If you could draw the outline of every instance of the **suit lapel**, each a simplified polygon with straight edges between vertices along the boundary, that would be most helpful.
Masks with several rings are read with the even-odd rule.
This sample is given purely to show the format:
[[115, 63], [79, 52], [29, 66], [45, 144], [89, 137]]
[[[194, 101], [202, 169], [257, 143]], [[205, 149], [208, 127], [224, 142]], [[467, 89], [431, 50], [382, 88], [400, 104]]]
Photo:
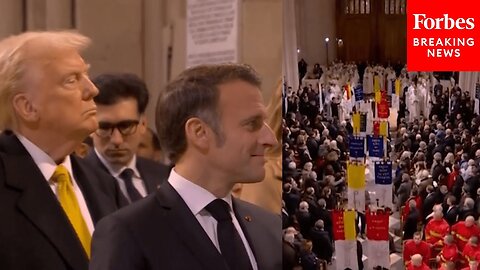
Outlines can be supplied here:
[[18, 190], [21, 194], [18, 199], [17, 204], [19, 210], [45, 237], [55, 248], [68, 265], [73, 269], [84, 269], [88, 268], [88, 260], [84, 251], [69, 221], [50, 187], [38, 168], [16, 137], [8, 138], [7, 154], [4, 159], [6, 179], [6, 184]]
[[84, 197], [92, 219], [94, 225], [103, 217], [108, 213], [112, 212], [105, 203], [101, 203], [101, 199], [106, 195], [99, 193], [99, 188], [95, 189], [92, 185], [92, 182], [101, 180], [96, 178], [97, 177], [81, 164], [78, 162], [77, 158], [72, 155], [70, 155], [71, 160], [73, 172], [75, 179], [81, 190]]
[[[265, 232], [258, 226], [257, 220], [253, 218], [252, 214], [247, 208], [242, 206], [241, 202], [237, 198], [232, 197], [233, 201], [233, 206], [236, 217], [239, 223], [253, 253], [259, 269], [265, 269], [266, 267], [261, 259], [265, 257], [262, 253], [263, 249], [255, 244], [262, 241], [257, 241], [263, 238]], [[256, 239], [255, 243], [252, 239]]]
[[157, 192], [156, 197], [161, 207], [166, 209], [167, 213], [164, 217], [165, 221], [169, 224], [173, 232], [176, 233], [179, 239], [192, 255], [199, 261], [202, 266], [202, 269], [211, 269], [226, 270], [228, 269], [221, 255], [206, 233], [190, 210], [181, 197], [169, 183], [165, 182]]
[[[96, 153], [92, 148], [84, 159], [85, 160], [90, 163], [90, 165], [94, 166], [101, 169], [102, 170], [109, 175], [111, 175], [109, 171], [99, 158]], [[115, 193], [115, 197], [116, 203], [118, 208], [121, 208], [130, 204], [129, 200], [127, 199], [121, 190], [118, 181], [112, 175], [112, 177], [115, 181], [114, 180], [116, 195]]]

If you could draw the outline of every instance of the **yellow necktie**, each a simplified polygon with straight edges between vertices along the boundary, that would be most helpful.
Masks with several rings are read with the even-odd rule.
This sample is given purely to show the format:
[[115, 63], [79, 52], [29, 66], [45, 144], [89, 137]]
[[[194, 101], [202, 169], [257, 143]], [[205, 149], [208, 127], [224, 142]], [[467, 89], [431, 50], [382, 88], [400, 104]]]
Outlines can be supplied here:
[[62, 165], [58, 165], [51, 179], [53, 182], [57, 183], [57, 196], [59, 201], [61, 205], [72, 225], [82, 245], [86, 252], [88, 258], [90, 258], [90, 252], [91, 236], [86, 224], [81, 213], [79, 205], [75, 194], [70, 176], [68, 170]]

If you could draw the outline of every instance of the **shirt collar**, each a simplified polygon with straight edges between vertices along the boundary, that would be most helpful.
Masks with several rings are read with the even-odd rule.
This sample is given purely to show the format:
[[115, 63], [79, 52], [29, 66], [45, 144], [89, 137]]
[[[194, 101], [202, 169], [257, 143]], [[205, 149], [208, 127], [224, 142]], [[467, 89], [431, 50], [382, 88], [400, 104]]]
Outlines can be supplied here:
[[[15, 134], [30, 155], [46, 180], [49, 181], [53, 175], [58, 165], [56, 163], [50, 156], [37, 146], [25, 137], [21, 135]], [[68, 154], [60, 165], [63, 165], [67, 170], [72, 177], [73, 173], [70, 156]]]
[[100, 152], [95, 148], [93, 149], [100, 160], [107, 169], [111, 175], [117, 178], [119, 178], [121, 173], [124, 169], [128, 168], [132, 169], [134, 173], [133, 177], [137, 178], [141, 178], [139, 172], [136, 167], [136, 155], [133, 156], [133, 157], [127, 165], [128, 166], [124, 166], [117, 168], [115, 168], [110, 165], [108, 161], [106, 161]]
[[[194, 215], [198, 214], [211, 202], [217, 198], [217, 197], [202, 187], [194, 183], [180, 175], [175, 171], [175, 168], [172, 168], [168, 181], [177, 192], [182, 198], [189, 208]], [[232, 209], [232, 201], [231, 194], [228, 195], [222, 199], [227, 202], [230, 207], [230, 212]]]

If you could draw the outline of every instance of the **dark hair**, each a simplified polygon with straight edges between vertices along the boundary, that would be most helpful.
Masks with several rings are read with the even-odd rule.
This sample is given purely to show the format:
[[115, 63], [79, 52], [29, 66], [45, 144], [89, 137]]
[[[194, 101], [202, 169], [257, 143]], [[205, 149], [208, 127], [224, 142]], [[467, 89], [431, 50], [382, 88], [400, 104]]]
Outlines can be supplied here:
[[138, 114], [143, 114], [144, 113], [149, 100], [149, 93], [145, 82], [136, 75], [131, 73], [106, 73], [95, 77], [92, 81], [99, 90], [99, 94], [94, 99], [95, 103], [103, 105], [112, 105], [123, 99], [134, 98], [137, 102]]
[[189, 118], [197, 117], [209, 125], [219, 138], [218, 144], [223, 144], [222, 131], [220, 125], [220, 115], [217, 108], [220, 94], [218, 90], [219, 85], [230, 82], [239, 80], [244, 81], [260, 88], [261, 82], [256, 72], [249, 65], [233, 64], [219, 64], [217, 65], [203, 65], [190, 68], [181, 73], [177, 78], [167, 85], [166, 89], [160, 92], [156, 107], [156, 126], [161, 147], [163, 148], [171, 161], [176, 162], [180, 156], [184, 153], [187, 147], [186, 139], [184, 127]]

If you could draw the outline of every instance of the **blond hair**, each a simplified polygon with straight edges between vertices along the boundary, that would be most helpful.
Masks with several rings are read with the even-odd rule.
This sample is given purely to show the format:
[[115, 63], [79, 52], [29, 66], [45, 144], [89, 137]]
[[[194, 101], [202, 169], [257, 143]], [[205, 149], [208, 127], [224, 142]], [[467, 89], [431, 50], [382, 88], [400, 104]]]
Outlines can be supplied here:
[[51, 52], [51, 49], [73, 49], [80, 51], [89, 46], [91, 41], [88, 37], [72, 31], [48, 31], [46, 32], [27, 32], [6, 38], [0, 41], [0, 129], [13, 129], [16, 125], [16, 121], [12, 104], [13, 97], [17, 94], [21, 92], [27, 71], [29, 56], [29, 49], [35, 48], [36, 50], [41, 49], [41, 53]]

